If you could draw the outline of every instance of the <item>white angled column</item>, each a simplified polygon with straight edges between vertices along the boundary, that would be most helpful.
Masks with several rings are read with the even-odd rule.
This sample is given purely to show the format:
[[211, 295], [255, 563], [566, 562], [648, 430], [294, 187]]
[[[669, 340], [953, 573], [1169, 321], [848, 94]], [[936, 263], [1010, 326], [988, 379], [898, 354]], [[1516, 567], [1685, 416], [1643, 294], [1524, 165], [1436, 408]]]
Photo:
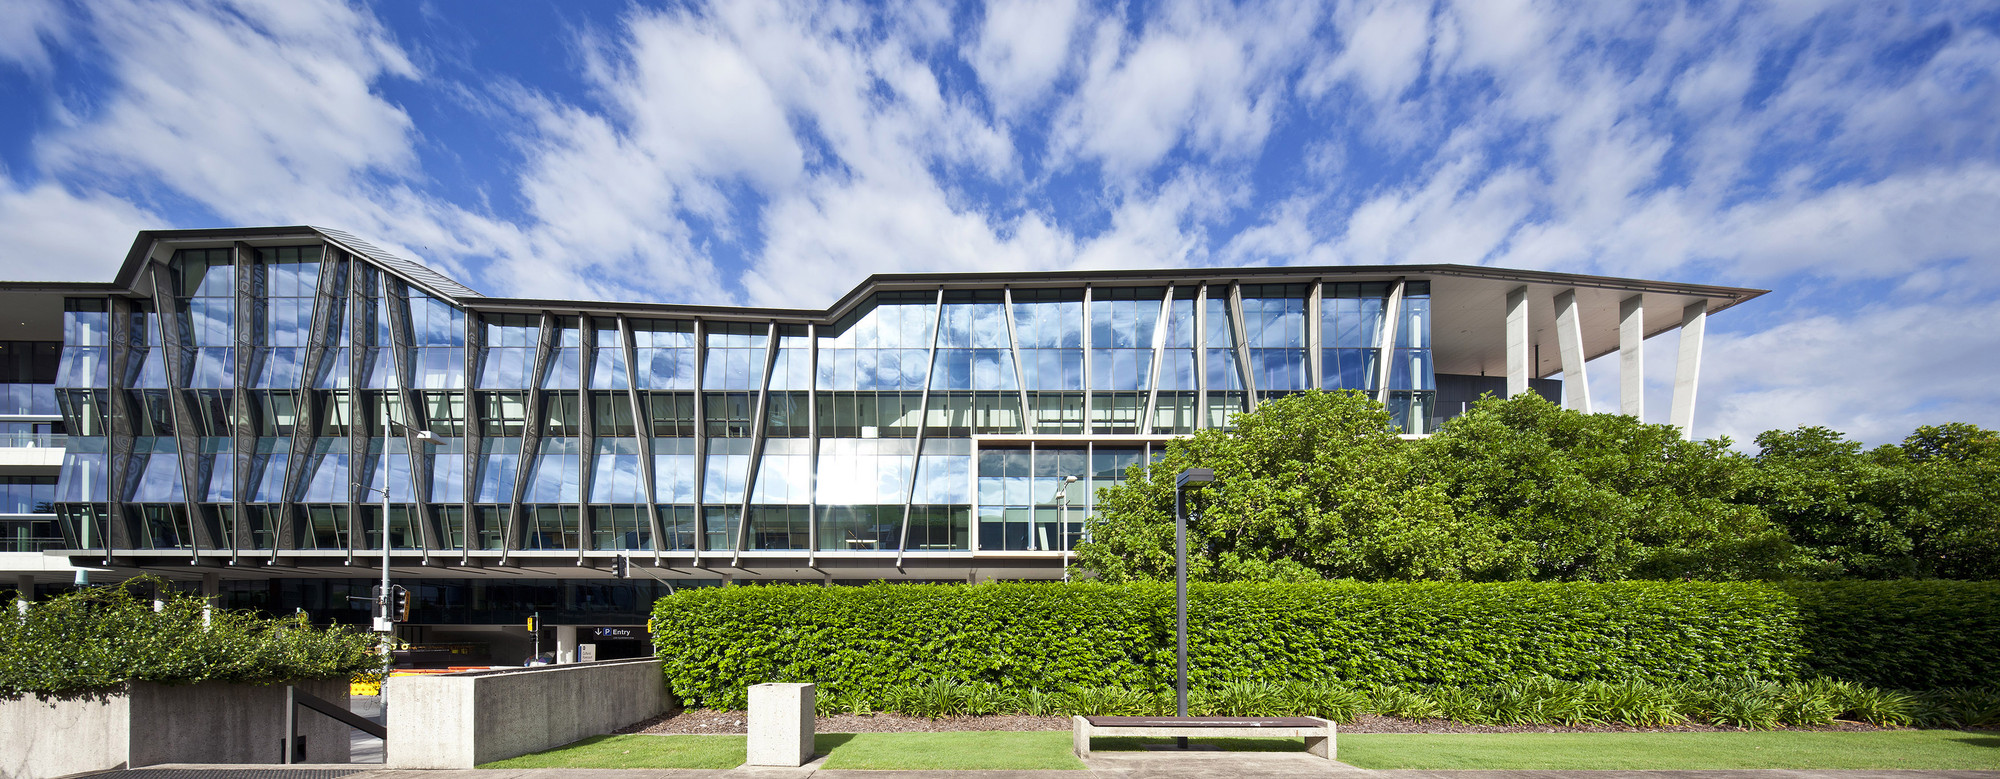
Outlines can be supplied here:
[[1565, 404], [1568, 408], [1586, 413], [1592, 412], [1581, 332], [1580, 313], [1574, 290], [1566, 290], [1557, 294], [1554, 301], [1557, 313], [1557, 329], [1559, 353], [1563, 369]]
[[1507, 374], [1507, 397], [1514, 397], [1528, 391], [1531, 368], [1530, 363], [1530, 333], [1527, 296], [1527, 287], [1523, 286], [1510, 291], [1507, 296], [1505, 339]]
[[1698, 301], [1684, 308], [1676, 370], [1670, 423], [1681, 429], [1684, 438], [1693, 439], [1692, 425], [1694, 416], [1707, 309], [1706, 301]]
[[1620, 305], [1619, 340], [1620, 413], [1644, 420], [1644, 396], [1643, 351], [1644, 332], [1643, 315], [1643, 295], [1634, 295], [1623, 300]]

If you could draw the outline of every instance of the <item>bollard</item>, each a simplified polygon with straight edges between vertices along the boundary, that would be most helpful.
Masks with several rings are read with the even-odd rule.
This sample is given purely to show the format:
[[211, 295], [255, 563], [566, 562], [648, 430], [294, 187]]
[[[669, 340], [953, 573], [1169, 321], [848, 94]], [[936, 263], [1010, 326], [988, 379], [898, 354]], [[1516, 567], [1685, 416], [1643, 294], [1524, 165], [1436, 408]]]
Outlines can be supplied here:
[[814, 751], [815, 685], [810, 683], [769, 683], [749, 686], [748, 691], [748, 734], [747, 765], [796, 767], [804, 765], [812, 759]]

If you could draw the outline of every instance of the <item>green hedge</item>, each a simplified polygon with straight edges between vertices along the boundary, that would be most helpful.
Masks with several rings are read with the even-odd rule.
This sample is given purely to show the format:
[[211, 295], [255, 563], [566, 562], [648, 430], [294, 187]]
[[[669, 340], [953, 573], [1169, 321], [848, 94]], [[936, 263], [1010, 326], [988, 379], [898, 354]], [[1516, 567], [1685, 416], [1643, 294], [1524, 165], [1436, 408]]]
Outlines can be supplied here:
[[1796, 600], [1805, 639], [1803, 657], [1808, 673], [1883, 687], [1918, 690], [2000, 684], [2000, 582], [1934, 581], [1847, 581], [1779, 585]]
[[376, 636], [339, 626], [319, 629], [296, 620], [260, 618], [253, 613], [218, 609], [204, 616], [204, 598], [184, 593], [167, 593], [159, 610], [133, 590], [150, 587], [155, 580], [141, 579], [121, 585], [82, 590], [35, 603], [23, 618], [14, 614], [15, 603], [3, 603], [6, 613], [0, 615], [0, 697], [10, 698], [28, 694], [61, 696], [94, 693], [131, 681], [183, 684], [212, 681], [258, 684], [297, 679], [341, 678], [382, 667]]
[[[1190, 681], [1204, 688], [1234, 681], [1336, 681], [1391, 684], [1487, 684], [1540, 675], [1572, 680], [1794, 679], [1801, 668], [1803, 645], [1794, 598], [1770, 586], [1750, 584], [1627, 582], [1623, 583], [1391, 584], [1332, 583], [1195, 585], [1191, 591]], [[816, 681], [841, 694], [879, 695], [891, 688], [938, 679], [994, 685], [1007, 690], [1056, 690], [1074, 687], [1166, 688], [1174, 675], [1172, 588], [1156, 584], [881, 585], [865, 587], [742, 587], [682, 591], [657, 602], [653, 630], [669, 684], [689, 704], [740, 707], [746, 685], [769, 681]]]

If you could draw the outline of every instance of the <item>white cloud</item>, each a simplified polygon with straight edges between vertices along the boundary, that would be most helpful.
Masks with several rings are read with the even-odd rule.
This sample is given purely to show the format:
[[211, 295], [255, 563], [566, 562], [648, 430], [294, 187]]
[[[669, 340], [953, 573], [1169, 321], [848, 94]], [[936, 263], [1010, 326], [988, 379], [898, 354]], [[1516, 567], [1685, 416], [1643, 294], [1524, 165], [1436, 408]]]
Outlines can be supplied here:
[[1431, 39], [1431, 4], [1427, 2], [1406, 2], [1402, 0], [1363, 3], [1351, 2], [1341, 4], [1334, 13], [1334, 24], [1341, 40], [1341, 49], [1338, 55], [1317, 66], [1302, 82], [1302, 89], [1309, 95], [1317, 96], [1324, 93], [1340, 80], [1350, 78], [1357, 82], [1363, 94], [1376, 104], [1393, 103], [1418, 80], [1424, 68]]
[[1741, 335], [1711, 335], [1704, 361], [1703, 387], [1697, 410], [1697, 433], [1707, 436], [1725, 433], [1745, 445], [1760, 431], [1821, 424], [1874, 444], [1899, 440], [1919, 425], [1963, 421], [2000, 429], [2000, 362], [1991, 358], [2000, 352], [2000, 305], [1988, 298], [1961, 303], [1914, 302], [1868, 306], [1850, 315], [1805, 315], [1763, 331]]
[[1151, 169], [1183, 143], [1194, 154], [1235, 162], [1255, 155], [1269, 133], [1286, 86], [1280, 76], [1298, 65], [1319, 22], [1315, 8], [1305, 5], [1272, 4], [1235, 8], [1180, 1], [1171, 3], [1136, 36], [1127, 33], [1123, 18], [1099, 20], [1089, 41], [1081, 85], [1055, 116], [1052, 157], [1100, 162], [1111, 178], [1122, 180]]
[[45, 72], [51, 67], [49, 45], [66, 43], [70, 35], [70, 27], [59, 3], [54, 0], [9, 0], [4, 6], [0, 6], [0, 63], [12, 63], [31, 72]]
[[1044, 101], [1069, 62], [1076, 29], [1084, 17], [1078, 0], [1002, 0], [987, 4], [978, 39], [965, 55], [986, 88], [987, 97], [1000, 118], [1014, 118]]
[[52, 181], [20, 189], [0, 171], [0, 235], [7, 238], [0, 246], [0, 279], [65, 281], [74, 280], [104, 281], [114, 275], [125, 257], [124, 247], [129, 245], [137, 231], [162, 225], [163, 219], [117, 198], [98, 193], [76, 194]]

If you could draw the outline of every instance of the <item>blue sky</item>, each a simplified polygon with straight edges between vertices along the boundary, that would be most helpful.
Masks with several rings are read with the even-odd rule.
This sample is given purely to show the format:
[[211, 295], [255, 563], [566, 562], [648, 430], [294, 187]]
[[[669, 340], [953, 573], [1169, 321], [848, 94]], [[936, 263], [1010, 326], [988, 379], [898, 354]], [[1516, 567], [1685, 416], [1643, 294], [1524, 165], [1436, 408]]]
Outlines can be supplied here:
[[[1916, 425], [1963, 420], [2000, 428], [2000, 14], [1993, 4], [1858, 2], [1543, 3], [1526, 0], [1221, 4], [1034, 0], [986, 5], [742, 1], [674, 4], [209, 0], [0, 0], [0, 278], [107, 279], [138, 228], [307, 223], [341, 227], [430, 263], [488, 294], [820, 307], [872, 272], [1292, 264], [1471, 263], [1770, 288], [1776, 293], [1712, 319], [1697, 432], [1746, 440], [1760, 430], [1822, 423], [1873, 443], [1898, 440]], [[1650, 409], [1663, 416], [1675, 335], [1649, 342]], [[1614, 408], [1615, 360], [1591, 364], [1593, 395]]]

